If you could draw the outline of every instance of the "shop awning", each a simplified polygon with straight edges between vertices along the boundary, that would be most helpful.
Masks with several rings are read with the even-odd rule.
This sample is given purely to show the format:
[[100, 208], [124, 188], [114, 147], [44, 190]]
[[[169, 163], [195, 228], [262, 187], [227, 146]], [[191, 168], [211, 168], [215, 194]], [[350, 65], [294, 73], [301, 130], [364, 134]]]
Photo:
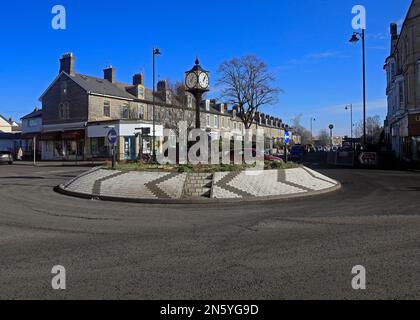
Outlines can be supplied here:
[[42, 133], [40, 139], [46, 141], [51, 141], [70, 140], [77, 140], [84, 139], [85, 135], [85, 131], [83, 130], [71, 130], [67, 131], [51, 132]]

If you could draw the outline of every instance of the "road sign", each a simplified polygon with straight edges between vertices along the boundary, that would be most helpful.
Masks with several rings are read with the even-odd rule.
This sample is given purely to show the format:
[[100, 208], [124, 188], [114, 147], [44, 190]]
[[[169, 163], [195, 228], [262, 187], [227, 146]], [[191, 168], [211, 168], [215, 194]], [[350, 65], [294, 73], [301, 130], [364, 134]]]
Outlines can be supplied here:
[[117, 143], [117, 131], [116, 133], [115, 129], [111, 129], [108, 133], [107, 137], [109, 144], [114, 145]]
[[362, 152], [359, 158], [361, 164], [366, 165], [376, 165], [377, 163], [377, 153], [375, 152]]
[[290, 134], [287, 130], [286, 132], [285, 130], [284, 139], [285, 144], [289, 144], [290, 140]]

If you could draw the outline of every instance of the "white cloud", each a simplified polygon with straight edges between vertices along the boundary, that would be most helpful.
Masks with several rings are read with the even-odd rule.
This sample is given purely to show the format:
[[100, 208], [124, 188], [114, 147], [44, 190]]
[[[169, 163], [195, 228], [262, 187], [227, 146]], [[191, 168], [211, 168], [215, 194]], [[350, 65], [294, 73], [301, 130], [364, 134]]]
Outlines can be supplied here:
[[[382, 98], [380, 99], [372, 100], [366, 102], [366, 107], [367, 111], [382, 110], [382, 111], [387, 110], [387, 100], [386, 98]], [[348, 104], [341, 104], [339, 105], [330, 106], [322, 108], [321, 109], [321, 110], [335, 114], [338, 113], [342, 113], [347, 112], [345, 109], [346, 105], [350, 105]], [[355, 102], [357, 103], [353, 103], [353, 111], [355, 112], [362, 111], [363, 109], [363, 103], [361, 102]]]
[[339, 57], [340, 53], [336, 51], [325, 51], [323, 52], [319, 52], [307, 54], [300, 58], [297, 58], [289, 60], [285, 65], [280, 65], [276, 67], [275, 66], [275, 71], [278, 72], [282, 72], [290, 70], [300, 65], [310, 65], [318, 63], [323, 60]]

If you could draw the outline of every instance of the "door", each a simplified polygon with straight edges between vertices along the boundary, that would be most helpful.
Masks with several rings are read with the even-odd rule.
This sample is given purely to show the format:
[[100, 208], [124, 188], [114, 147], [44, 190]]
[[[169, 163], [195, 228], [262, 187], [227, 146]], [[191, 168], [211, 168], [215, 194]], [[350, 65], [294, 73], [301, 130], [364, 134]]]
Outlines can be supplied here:
[[135, 147], [135, 137], [125, 137], [124, 140], [124, 160], [129, 161], [131, 161], [136, 160]]

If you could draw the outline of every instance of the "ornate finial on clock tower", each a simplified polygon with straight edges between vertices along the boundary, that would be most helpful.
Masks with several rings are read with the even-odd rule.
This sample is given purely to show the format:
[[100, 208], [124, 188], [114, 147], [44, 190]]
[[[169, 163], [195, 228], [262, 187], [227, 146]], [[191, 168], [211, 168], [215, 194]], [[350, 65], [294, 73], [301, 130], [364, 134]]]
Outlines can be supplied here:
[[195, 64], [198, 65], [200, 64], [199, 60], [198, 55], [196, 57]]

